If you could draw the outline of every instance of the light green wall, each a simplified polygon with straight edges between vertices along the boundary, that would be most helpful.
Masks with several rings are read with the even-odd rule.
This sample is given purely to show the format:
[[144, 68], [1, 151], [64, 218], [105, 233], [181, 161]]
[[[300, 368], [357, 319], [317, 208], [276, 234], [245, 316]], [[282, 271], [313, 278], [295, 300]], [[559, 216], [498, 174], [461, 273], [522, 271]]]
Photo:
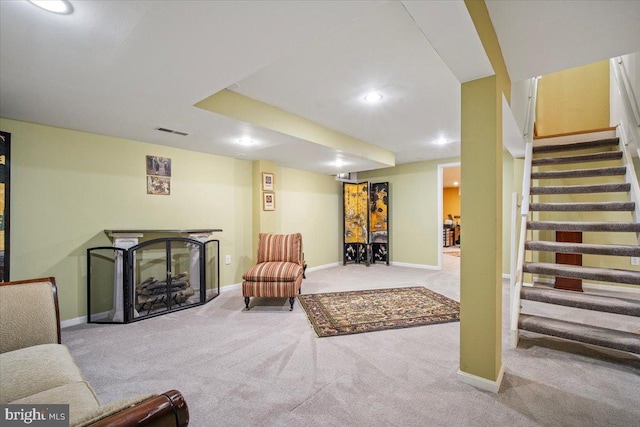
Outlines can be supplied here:
[[276, 180], [276, 203], [279, 214], [278, 231], [282, 233], [302, 232], [305, 259], [309, 267], [324, 265], [341, 261], [342, 228], [340, 220], [342, 207], [341, 196], [342, 187], [340, 182], [336, 181], [334, 176], [324, 175], [287, 168], [280, 168]]
[[263, 194], [262, 185], [263, 173], [270, 173], [274, 174], [274, 189], [277, 189], [279, 182], [277, 178], [278, 167], [272, 161], [266, 161], [261, 160], [252, 162], [253, 186], [252, 198], [254, 207], [252, 217], [252, 226], [254, 231], [252, 241], [252, 263], [255, 263], [258, 245], [258, 233], [277, 233], [278, 214], [282, 211], [277, 209], [277, 196], [276, 199], [276, 210], [266, 212], [263, 208]]
[[461, 208], [465, 224], [461, 248], [460, 288], [460, 371], [496, 382], [501, 372], [502, 320], [502, 288], [503, 204], [504, 194], [502, 182], [503, 172], [502, 125], [502, 100], [497, 76], [492, 76], [462, 84], [461, 181], [463, 186]]
[[[396, 262], [432, 266], [438, 266], [438, 224], [437, 199], [438, 195], [437, 178], [439, 164], [459, 162], [459, 157], [400, 165], [396, 167], [358, 173], [358, 179], [362, 181], [381, 182], [390, 181], [390, 239], [391, 261]], [[503, 215], [502, 274], [509, 274], [510, 270], [511, 208], [511, 198], [514, 191], [521, 192], [522, 180], [522, 159], [514, 159], [507, 150], [503, 152]], [[464, 220], [461, 232], [464, 241]], [[461, 188], [464, 193], [464, 181]]]
[[[221, 266], [221, 285], [239, 282], [244, 271], [250, 267], [251, 235], [251, 162], [116, 138], [16, 121], [1, 119], [0, 127], [12, 134], [11, 249], [11, 280], [55, 275], [59, 288], [62, 319], [74, 318], [86, 314], [86, 248], [112, 244], [103, 229], [160, 228], [220, 228], [224, 231], [215, 235], [221, 242], [221, 255], [231, 254], [233, 263]], [[171, 196], [146, 195], [145, 155], [155, 155], [172, 158]]]
[[[2, 119], [0, 123], [2, 129], [12, 133], [14, 144], [12, 156], [12, 280], [54, 275], [60, 285], [62, 318], [66, 320], [84, 315], [86, 310], [86, 248], [111, 244], [103, 229], [144, 228], [223, 228], [223, 232], [216, 235], [221, 241], [221, 255], [232, 255], [232, 264], [221, 263], [221, 285], [240, 283], [241, 275], [256, 262], [253, 243], [255, 220], [269, 213], [264, 222], [271, 232], [302, 232], [304, 241], [305, 256], [310, 268], [342, 261], [341, 184], [332, 176], [279, 167], [271, 162], [250, 162], [122, 139], [10, 120]], [[391, 189], [391, 260], [396, 262], [437, 267], [438, 260], [437, 173], [439, 164], [460, 161], [455, 158], [409, 164], [359, 174], [360, 179], [378, 182], [389, 181]], [[151, 196], [146, 194], [145, 155], [156, 155], [172, 158], [171, 196]], [[275, 173], [276, 212], [262, 212], [260, 184], [262, 168]], [[508, 252], [504, 253], [504, 274], [508, 273]], [[512, 173], [505, 172], [505, 181]]]
[[438, 263], [438, 245], [441, 238], [438, 234], [438, 225], [441, 220], [438, 213], [437, 201], [438, 195], [438, 164], [457, 162], [458, 158], [412, 163], [358, 174], [358, 181], [384, 182], [389, 181], [390, 256], [391, 262], [396, 262], [436, 267]]
[[[266, 231], [303, 233], [306, 260], [310, 267], [336, 263], [341, 260], [340, 195], [341, 187], [332, 176], [278, 167], [271, 162], [252, 162], [133, 141], [0, 118], [0, 128], [12, 134], [12, 170], [11, 279], [16, 280], [55, 275], [59, 287], [62, 320], [72, 319], [86, 314], [86, 248], [98, 246], [112, 246], [103, 229], [154, 229], [221, 228], [224, 232], [214, 234], [221, 242], [221, 286], [242, 282], [241, 275], [256, 262], [253, 246], [255, 216], [261, 219]], [[146, 195], [145, 155], [154, 155], [172, 158], [171, 196]], [[261, 169], [275, 172], [276, 212], [263, 212], [261, 202]], [[232, 255], [231, 265], [224, 265], [224, 255]]]
[[465, 0], [465, 4], [492, 67], [496, 75], [462, 84], [461, 147], [463, 192], [461, 201], [462, 215], [465, 219], [466, 236], [461, 249], [460, 372], [494, 381], [497, 393], [502, 369], [502, 285], [501, 274], [503, 269], [503, 222], [505, 193], [503, 181], [502, 96], [510, 103], [511, 81], [502, 54], [500, 45], [484, 1]]
[[606, 60], [595, 63], [556, 72], [545, 75], [539, 80], [536, 107], [536, 126], [538, 135], [542, 136], [607, 128], [610, 120], [610, 106], [609, 101], [610, 89], [609, 62]]
[[[292, 233], [302, 233], [305, 260], [310, 268], [339, 262], [341, 256], [340, 249], [341, 238], [340, 221], [340, 183], [336, 181], [334, 176], [325, 175], [295, 169], [280, 167], [269, 161], [253, 161], [254, 201], [256, 207], [253, 214], [254, 242], [252, 255], [257, 253], [257, 232]], [[262, 206], [262, 172], [274, 173], [275, 211], [263, 211]]]

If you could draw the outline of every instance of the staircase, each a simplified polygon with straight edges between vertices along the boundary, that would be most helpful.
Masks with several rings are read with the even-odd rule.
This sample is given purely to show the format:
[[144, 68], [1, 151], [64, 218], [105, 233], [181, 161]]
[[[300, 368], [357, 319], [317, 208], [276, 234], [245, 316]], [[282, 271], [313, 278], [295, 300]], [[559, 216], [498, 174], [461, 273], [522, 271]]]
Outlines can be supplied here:
[[[636, 285], [640, 291], [640, 270], [620, 267], [630, 265], [630, 257], [640, 257], [638, 238], [640, 231], [639, 208], [630, 196], [638, 187], [635, 171], [628, 167], [630, 158], [619, 138], [606, 138], [592, 141], [554, 145], [533, 145], [530, 167], [531, 186], [529, 192], [532, 199], [528, 205], [528, 215], [524, 217], [520, 240], [525, 240], [519, 256], [518, 279], [513, 300], [511, 325], [513, 344], [517, 345], [519, 331], [527, 331], [633, 353], [640, 354], [640, 318], [635, 332], [613, 329], [570, 321], [540, 315], [519, 313], [526, 304], [526, 311], [533, 310], [537, 304], [521, 303], [528, 301], [578, 309], [640, 317], [640, 293], [635, 299], [599, 295], [593, 292], [582, 292], [554, 289], [547, 278], [563, 277], [609, 285], [606, 289], [620, 289], [622, 296], [629, 287], [615, 285]], [[574, 243], [556, 242], [554, 236], [556, 231], [579, 231], [596, 243]], [[579, 254], [589, 256], [588, 266], [559, 264], [553, 262], [556, 253]], [[524, 273], [530, 273], [535, 286], [521, 286]], [[625, 243], [608, 243], [617, 240]], [[555, 313], [562, 311], [546, 309]], [[598, 221], [590, 220], [591, 215]]]

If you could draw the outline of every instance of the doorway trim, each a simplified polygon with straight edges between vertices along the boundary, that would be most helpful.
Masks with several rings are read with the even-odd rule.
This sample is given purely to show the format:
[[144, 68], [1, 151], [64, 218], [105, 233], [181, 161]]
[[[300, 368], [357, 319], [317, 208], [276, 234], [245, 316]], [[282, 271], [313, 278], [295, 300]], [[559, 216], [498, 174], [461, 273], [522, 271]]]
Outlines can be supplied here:
[[438, 214], [437, 218], [438, 240], [438, 270], [442, 270], [443, 244], [443, 191], [443, 172], [445, 168], [454, 167], [461, 167], [461, 161], [448, 163], [438, 164], [437, 189], [437, 206]]

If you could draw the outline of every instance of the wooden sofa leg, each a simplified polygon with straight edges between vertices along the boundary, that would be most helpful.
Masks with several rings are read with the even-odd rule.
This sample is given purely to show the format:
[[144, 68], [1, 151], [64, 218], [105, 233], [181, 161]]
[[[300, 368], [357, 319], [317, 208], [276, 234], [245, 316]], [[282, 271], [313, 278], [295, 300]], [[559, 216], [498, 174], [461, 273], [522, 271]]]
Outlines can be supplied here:
[[296, 297], [291, 297], [289, 298], [290, 306], [291, 306], [290, 311], [294, 310], [293, 309], [295, 298]]
[[246, 310], [249, 310], [249, 307], [250, 297], [245, 297], [244, 299], [246, 307]]

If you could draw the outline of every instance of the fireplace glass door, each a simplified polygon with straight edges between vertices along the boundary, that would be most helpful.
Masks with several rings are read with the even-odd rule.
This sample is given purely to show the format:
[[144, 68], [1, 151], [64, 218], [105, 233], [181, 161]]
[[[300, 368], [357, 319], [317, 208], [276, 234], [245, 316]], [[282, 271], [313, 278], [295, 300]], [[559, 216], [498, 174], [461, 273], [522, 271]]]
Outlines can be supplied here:
[[195, 240], [184, 238], [167, 238], [148, 241], [135, 246], [129, 250], [130, 277], [129, 298], [133, 311], [133, 316], [135, 320], [146, 317], [161, 314], [165, 312], [201, 304], [204, 300], [205, 289], [200, 283], [200, 278], [204, 276], [203, 271], [203, 244]]
[[88, 272], [88, 323], [127, 323], [202, 304], [211, 300], [219, 295], [219, 240], [211, 240], [204, 243], [200, 241], [188, 238], [175, 237], [150, 240], [126, 249], [111, 247], [96, 247], [87, 250]]

